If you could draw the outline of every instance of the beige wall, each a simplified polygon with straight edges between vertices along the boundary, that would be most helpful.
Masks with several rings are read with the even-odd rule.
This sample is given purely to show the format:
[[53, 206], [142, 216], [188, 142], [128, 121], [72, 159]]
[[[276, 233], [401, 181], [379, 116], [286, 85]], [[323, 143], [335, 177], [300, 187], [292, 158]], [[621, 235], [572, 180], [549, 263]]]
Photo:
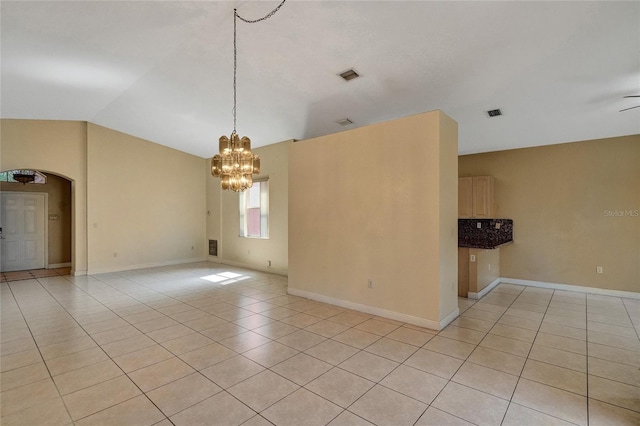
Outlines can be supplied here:
[[88, 124], [88, 206], [87, 211], [88, 225], [89, 272], [94, 273], [205, 259], [206, 211], [206, 183], [203, 164], [207, 160], [93, 124]]
[[457, 294], [457, 285], [458, 279], [457, 272], [458, 236], [457, 232], [458, 220], [458, 124], [445, 114], [439, 114], [439, 174], [438, 178], [439, 214], [439, 234], [440, 250], [439, 254], [440, 320], [444, 314], [457, 311], [458, 307]]
[[[640, 135], [463, 156], [459, 158], [459, 176], [490, 175], [495, 176], [496, 217], [514, 219], [514, 243], [501, 248], [501, 277], [636, 292], [640, 291], [640, 217], [637, 213], [640, 209]], [[596, 266], [603, 266], [604, 274], [596, 274]]]
[[0, 191], [6, 191], [29, 192], [39, 192], [48, 194], [47, 230], [48, 234], [48, 265], [62, 265], [71, 264], [72, 253], [71, 240], [72, 225], [71, 204], [72, 199], [71, 194], [71, 182], [68, 180], [50, 173], [46, 173], [47, 179], [46, 184], [29, 184], [25, 185], [17, 183], [0, 182]]
[[[218, 258], [210, 257], [210, 260], [227, 263], [280, 274], [287, 274], [288, 270], [288, 188], [289, 184], [288, 167], [288, 150], [293, 141], [286, 141], [252, 150], [261, 157], [261, 172], [259, 177], [269, 177], [269, 239], [244, 238], [239, 236], [239, 194], [229, 191], [219, 190], [220, 180], [211, 176], [210, 167], [207, 165], [207, 209], [211, 214], [207, 221], [207, 234], [210, 239], [218, 239]], [[267, 265], [271, 260], [271, 267]]]
[[[427, 113], [294, 143], [289, 152], [289, 291], [298, 294], [316, 295], [321, 299], [344, 302], [393, 314], [406, 321], [438, 327], [441, 320], [457, 311], [457, 124], [438, 111]], [[368, 288], [369, 279], [374, 280], [374, 288]]]
[[83, 122], [68, 121], [24, 120], [2, 119], [0, 123], [0, 170], [25, 169], [34, 169], [46, 173], [51, 172], [71, 180], [72, 202], [72, 263], [73, 273], [78, 274], [87, 273], [86, 180], [86, 146], [87, 124]]
[[108, 129], [83, 122], [34, 120], [1, 120], [0, 170], [26, 168], [59, 175], [71, 180], [72, 224], [72, 266], [75, 274], [94, 273], [205, 259], [206, 207], [206, 185], [204, 165], [206, 160]]
[[205, 164], [204, 171], [206, 178], [206, 200], [207, 216], [206, 221], [207, 243], [207, 256], [208, 254], [208, 240], [216, 240], [218, 243], [218, 257], [209, 256], [209, 261], [219, 262], [222, 258], [222, 254], [220, 250], [221, 246], [221, 196], [220, 179], [213, 178], [211, 174], [211, 167], [210, 163], [211, 159], [208, 159]]

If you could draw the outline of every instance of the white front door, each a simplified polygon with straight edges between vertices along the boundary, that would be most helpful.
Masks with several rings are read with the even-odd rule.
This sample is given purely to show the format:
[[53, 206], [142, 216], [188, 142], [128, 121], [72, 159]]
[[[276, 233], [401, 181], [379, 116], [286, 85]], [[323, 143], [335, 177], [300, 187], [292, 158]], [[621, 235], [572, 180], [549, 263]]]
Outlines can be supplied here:
[[2, 192], [0, 196], [1, 205], [0, 216], [0, 223], [2, 230], [0, 242], [0, 268], [3, 272], [12, 271], [45, 268], [45, 195], [34, 193]]

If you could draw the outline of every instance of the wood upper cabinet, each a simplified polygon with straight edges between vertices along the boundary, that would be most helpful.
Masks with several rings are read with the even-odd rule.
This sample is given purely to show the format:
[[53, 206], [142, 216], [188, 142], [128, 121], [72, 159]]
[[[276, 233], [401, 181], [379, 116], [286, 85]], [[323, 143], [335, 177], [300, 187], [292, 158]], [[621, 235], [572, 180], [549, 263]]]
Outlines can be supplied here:
[[458, 204], [459, 218], [469, 218], [473, 217], [473, 177], [464, 177], [459, 179], [458, 188]]
[[494, 202], [493, 189], [493, 176], [479, 176], [477, 177], [473, 177], [473, 218], [491, 218], [493, 215], [493, 206]]
[[459, 218], [492, 218], [493, 214], [493, 206], [494, 202], [493, 189], [493, 176], [476, 176], [474, 177], [467, 177], [459, 178], [458, 201]]

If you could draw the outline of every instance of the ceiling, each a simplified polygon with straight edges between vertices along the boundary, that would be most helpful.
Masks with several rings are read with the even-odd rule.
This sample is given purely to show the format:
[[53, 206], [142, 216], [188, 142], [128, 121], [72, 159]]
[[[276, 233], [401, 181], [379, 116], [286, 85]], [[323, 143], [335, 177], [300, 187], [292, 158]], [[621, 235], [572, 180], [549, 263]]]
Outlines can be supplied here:
[[[459, 123], [459, 153], [465, 154], [634, 134], [640, 134], [640, 108], [622, 112], [618, 110], [640, 104], [640, 98], [622, 99], [626, 95], [640, 95], [640, 2], [582, 1], [559, 2], [445, 1], [288, 1], [271, 19], [255, 24], [238, 23], [237, 133], [251, 137], [254, 148], [290, 139], [305, 139], [440, 108]], [[233, 130], [233, 9], [248, 20], [262, 17], [278, 5], [279, 1], [1, 1], [1, 95], [0, 114], [2, 118], [70, 120], [87, 121], [206, 158], [217, 152], [217, 138]], [[362, 77], [345, 83], [337, 74], [353, 67]], [[501, 108], [503, 116], [489, 118], [486, 110]], [[342, 127], [337, 120], [350, 118], [354, 124]]]

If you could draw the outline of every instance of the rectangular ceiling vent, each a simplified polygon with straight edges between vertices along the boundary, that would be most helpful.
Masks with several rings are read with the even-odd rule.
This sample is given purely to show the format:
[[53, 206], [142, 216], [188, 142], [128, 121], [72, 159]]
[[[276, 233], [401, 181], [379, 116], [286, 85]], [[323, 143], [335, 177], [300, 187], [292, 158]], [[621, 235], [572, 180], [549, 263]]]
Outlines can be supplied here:
[[501, 110], [499, 109], [493, 109], [495, 110], [491, 110], [487, 111], [488, 116], [491, 117], [501, 116], [502, 114]]
[[353, 124], [353, 123], [354, 122], [347, 118], [345, 118], [335, 121], [342, 126], [344, 126], [348, 125]]
[[343, 78], [345, 81], [349, 81], [359, 77], [361, 76], [352, 68], [339, 74], [339, 76]]

